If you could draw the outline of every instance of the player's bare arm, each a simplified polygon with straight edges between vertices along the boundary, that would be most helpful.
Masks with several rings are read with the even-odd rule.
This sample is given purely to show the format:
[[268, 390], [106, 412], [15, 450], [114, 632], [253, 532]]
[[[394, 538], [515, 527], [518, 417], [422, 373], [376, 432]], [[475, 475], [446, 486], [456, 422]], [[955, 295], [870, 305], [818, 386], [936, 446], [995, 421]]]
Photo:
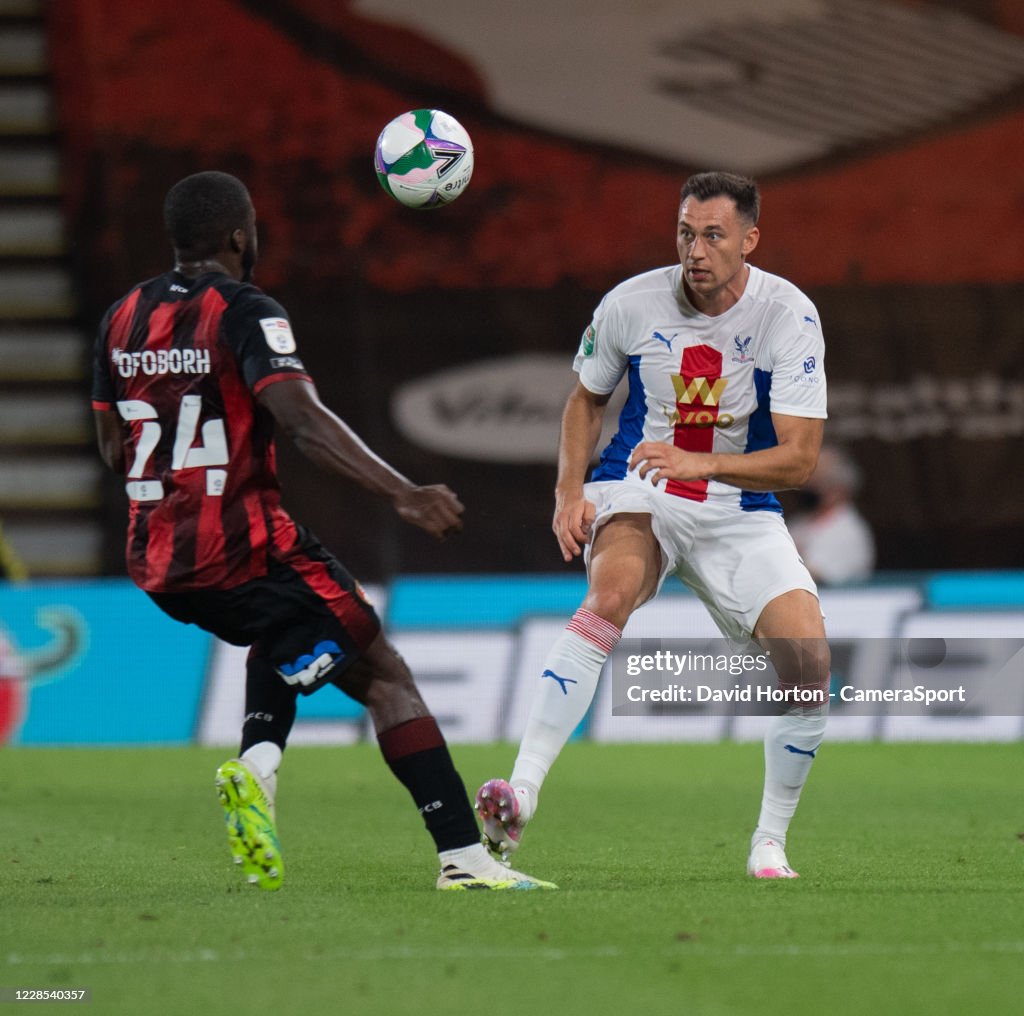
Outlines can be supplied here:
[[100, 454], [104, 462], [114, 473], [123, 474], [126, 468], [124, 446], [124, 437], [121, 418], [118, 413], [112, 410], [94, 410], [93, 412], [97, 442]]
[[559, 447], [558, 470], [555, 494], [555, 509], [552, 527], [566, 563], [582, 553], [583, 546], [589, 541], [595, 512], [595, 506], [585, 499], [583, 490], [588, 468], [599, 438], [605, 408], [610, 398], [609, 394], [595, 394], [579, 383], [568, 398], [563, 414]]
[[305, 379], [297, 378], [268, 385], [258, 396], [259, 403], [269, 411], [305, 457], [321, 468], [355, 481], [368, 490], [390, 500], [396, 511], [402, 519], [441, 539], [462, 529], [461, 517], [464, 507], [455, 494], [445, 485], [417, 486], [373, 452], [352, 429], [321, 402], [314, 385]]
[[639, 476], [656, 484], [662, 479], [687, 480], [713, 479], [745, 490], [758, 491], [773, 491], [800, 487], [806, 482], [815, 466], [822, 441], [824, 420], [776, 414], [772, 413], [772, 420], [779, 443], [774, 447], [748, 453], [702, 453], [690, 452], [662, 442], [644, 442], [635, 447], [629, 468], [638, 470]]

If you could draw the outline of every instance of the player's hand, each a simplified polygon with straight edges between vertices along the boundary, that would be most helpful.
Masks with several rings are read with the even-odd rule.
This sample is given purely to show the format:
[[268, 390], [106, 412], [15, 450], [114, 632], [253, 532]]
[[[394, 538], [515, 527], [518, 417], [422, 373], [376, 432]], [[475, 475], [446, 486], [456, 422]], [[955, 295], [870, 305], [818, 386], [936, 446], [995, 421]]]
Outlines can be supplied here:
[[583, 548], [591, 539], [593, 523], [596, 515], [596, 506], [581, 495], [571, 498], [557, 497], [552, 527], [564, 560], [568, 562], [581, 555]]
[[630, 462], [630, 470], [637, 470], [639, 477], [656, 485], [663, 479], [682, 481], [700, 480], [710, 478], [710, 456], [702, 453], [690, 452], [666, 443], [647, 441], [637, 445], [633, 452]]
[[405, 521], [422, 529], [439, 540], [461, 531], [464, 526], [461, 517], [464, 507], [455, 494], [445, 485], [413, 486], [402, 488], [392, 501], [398, 515]]

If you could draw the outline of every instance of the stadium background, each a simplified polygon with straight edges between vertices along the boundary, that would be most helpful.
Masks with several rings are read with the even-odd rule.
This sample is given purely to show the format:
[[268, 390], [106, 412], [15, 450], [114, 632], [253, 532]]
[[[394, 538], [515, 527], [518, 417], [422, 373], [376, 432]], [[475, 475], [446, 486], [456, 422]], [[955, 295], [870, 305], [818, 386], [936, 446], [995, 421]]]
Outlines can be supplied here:
[[[819, 305], [828, 344], [830, 439], [844, 443], [868, 475], [860, 503], [878, 538], [879, 578], [848, 612], [848, 639], [887, 637], [923, 623], [930, 633], [987, 635], [987, 611], [1001, 636], [1024, 630], [1024, 481], [1016, 455], [1024, 425], [1024, 244], [1018, 231], [1024, 195], [1024, 8], [1013, 0], [865, 0], [855, 3], [652, 3], [641, 13], [617, 4], [520, 4], [521, 30], [510, 32], [505, 4], [454, 2], [426, 12], [410, 0], [182, 0], [170, 7], [151, 0], [61, 0], [10, 20], [45, 27], [44, 64], [8, 74], [0, 109], [16, 120], [18, 89], [43, 90], [45, 125], [8, 128], [6, 148], [24, 153], [49, 138], [60, 155], [57, 188], [6, 193], [8, 211], [59, 211], [61, 242], [34, 250], [4, 237], [0, 377], [4, 398], [0, 517], [40, 584], [0, 587], [0, 739], [22, 744], [209, 741], [208, 708], [230, 661], [201, 634], [170, 627], [122, 579], [123, 494], [94, 458], [86, 409], [88, 341], [103, 310], [132, 284], [169, 264], [159, 216], [163, 193], [180, 176], [206, 167], [234, 171], [249, 183], [260, 219], [262, 259], [256, 280], [290, 309], [303, 355], [328, 402], [397, 467], [423, 482], [448, 482], [467, 504], [466, 533], [437, 547], [357, 490], [316, 473], [284, 445], [280, 462], [288, 507], [376, 589], [390, 625], [438, 702], [458, 699], [470, 682], [486, 724], [464, 731], [468, 739], [509, 735], [518, 668], [538, 629], [572, 608], [581, 590], [580, 570], [561, 567], [548, 531], [557, 420], [578, 338], [603, 290], [631, 273], [671, 261], [678, 187], [689, 172], [712, 165], [756, 174], [765, 197], [757, 265], [789, 277]], [[423, 105], [448, 109], [471, 131], [478, 160], [471, 188], [453, 207], [414, 214], [389, 201], [374, 180], [370, 155], [379, 128], [398, 112]], [[360, 737], [360, 716], [317, 695], [305, 708], [309, 739]], [[45, 270], [69, 280], [44, 309], [11, 288]], [[125, 709], [94, 727], [89, 705], [105, 687]], [[47, 343], [55, 328], [70, 342], [72, 366], [63, 368]], [[694, 604], [678, 595], [672, 625]]]

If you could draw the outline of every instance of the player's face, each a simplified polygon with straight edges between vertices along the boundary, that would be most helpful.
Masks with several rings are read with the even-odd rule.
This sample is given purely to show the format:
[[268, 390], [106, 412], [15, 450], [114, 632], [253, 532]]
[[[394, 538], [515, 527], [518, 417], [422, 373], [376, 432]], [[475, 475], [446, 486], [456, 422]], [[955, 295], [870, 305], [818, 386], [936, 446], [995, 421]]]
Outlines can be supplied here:
[[723, 194], [702, 202], [691, 196], [687, 197], [680, 205], [677, 234], [677, 249], [687, 287], [698, 308], [713, 308], [725, 301], [734, 302], [742, 292], [746, 277], [744, 258], [755, 248], [759, 234], [757, 228], [738, 213], [734, 201]]

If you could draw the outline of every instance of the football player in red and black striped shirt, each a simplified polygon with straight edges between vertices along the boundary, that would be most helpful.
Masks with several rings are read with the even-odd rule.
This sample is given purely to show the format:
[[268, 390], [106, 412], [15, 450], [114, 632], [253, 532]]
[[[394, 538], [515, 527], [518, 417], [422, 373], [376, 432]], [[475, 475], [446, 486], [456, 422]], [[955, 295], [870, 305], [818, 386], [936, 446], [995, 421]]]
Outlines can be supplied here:
[[402, 519], [441, 539], [461, 529], [462, 504], [446, 486], [417, 486], [373, 453], [344, 422], [323, 405], [299, 357], [286, 310], [250, 283], [257, 256], [255, 212], [246, 187], [228, 173], [204, 172], [182, 179], [167, 195], [163, 214], [176, 259], [173, 270], [138, 285], [109, 309], [100, 326], [94, 358], [93, 405], [101, 454], [109, 467], [125, 476], [130, 506], [126, 556], [130, 576], [168, 615], [250, 649], [240, 756], [219, 767], [217, 779], [232, 851], [250, 882], [271, 890], [279, 887], [284, 873], [273, 810], [277, 770], [296, 712], [296, 697], [330, 682], [367, 706], [386, 762], [410, 792], [436, 844], [442, 865], [437, 888], [534, 888], [551, 886], [498, 864], [483, 850], [469, 801], [438, 726], [424, 703], [404, 662], [382, 634], [377, 615], [345, 568], [282, 509], [275, 467], [274, 424], [279, 424], [312, 463], [348, 478], [389, 501]]

